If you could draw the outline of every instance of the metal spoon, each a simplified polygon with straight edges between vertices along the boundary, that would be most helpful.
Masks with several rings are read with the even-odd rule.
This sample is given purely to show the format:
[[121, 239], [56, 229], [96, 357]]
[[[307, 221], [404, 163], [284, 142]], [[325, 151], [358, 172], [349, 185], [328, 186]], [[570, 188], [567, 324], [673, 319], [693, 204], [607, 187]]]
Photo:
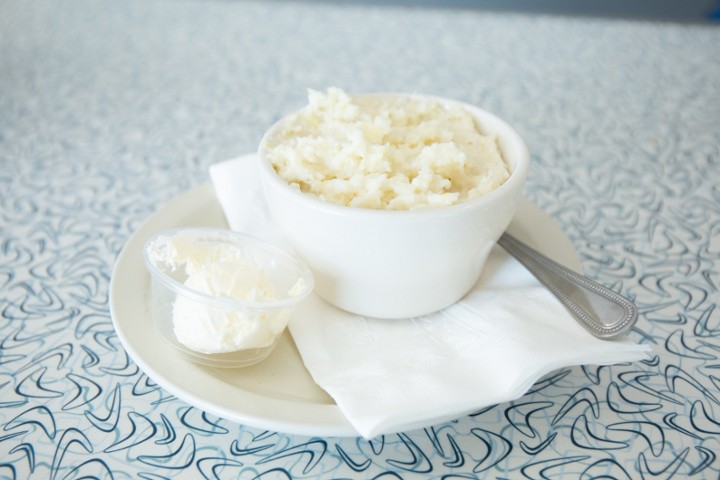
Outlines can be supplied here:
[[545, 286], [555, 295], [576, 320], [597, 337], [607, 339], [616, 337], [626, 333], [637, 321], [638, 314], [636, 306], [624, 297], [586, 277], [575, 272], [557, 263], [506, 232], [498, 241], [498, 244], [519, 261]]

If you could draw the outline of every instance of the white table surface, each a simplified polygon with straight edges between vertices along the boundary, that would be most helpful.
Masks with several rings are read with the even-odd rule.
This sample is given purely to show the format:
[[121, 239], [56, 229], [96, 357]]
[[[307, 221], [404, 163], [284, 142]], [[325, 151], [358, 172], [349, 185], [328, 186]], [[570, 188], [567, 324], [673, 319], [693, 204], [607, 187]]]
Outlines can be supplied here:
[[[720, 57], [718, 26], [496, 13], [457, 9], [333, 5], [323, 2], [32, 0], [0, 3], [0, 478], [383, 478], [557, 478], [718, 478], [720, 467]], [[533, 164], [525, 194], [560, 223], [577, 250], [586, 273], [636, 301], [641, 315], [631, 337], [654, 348], [652, 360], [610, 367], [581, 366], [554, 372], [523, 397], [437, 427], [373, 439], [302, 437], [248, 427], [209, 415], [165, 393], [127, 357], [113, 330], [108, 307], [108, 290], [112, 268], [120, 249], [145, 218], [166, 201], [206, 181], [209, 164], [254, 150], [263, 131], [279, 116], [305, 103], [306, 88], [338, 86], [350, 92], [409, 91], [440, 95], [477, 104], [512, 122], [529, 143]]]

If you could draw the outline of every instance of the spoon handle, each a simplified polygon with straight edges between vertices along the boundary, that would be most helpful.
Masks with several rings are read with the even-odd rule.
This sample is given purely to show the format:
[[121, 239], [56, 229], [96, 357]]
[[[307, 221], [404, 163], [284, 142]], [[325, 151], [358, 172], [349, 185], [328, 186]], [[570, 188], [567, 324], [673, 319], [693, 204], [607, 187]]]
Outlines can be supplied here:
[[498, 244], [519, 261], [545, 286], [556, 296], [573, 317], [595, 336], [606, 339], [616, 337], [625, 333], [635, 324], [638, 314], [636, 306], [624, 297], [590, 279], [559, 264], [509, 234], [505, 232], [498, 241]]

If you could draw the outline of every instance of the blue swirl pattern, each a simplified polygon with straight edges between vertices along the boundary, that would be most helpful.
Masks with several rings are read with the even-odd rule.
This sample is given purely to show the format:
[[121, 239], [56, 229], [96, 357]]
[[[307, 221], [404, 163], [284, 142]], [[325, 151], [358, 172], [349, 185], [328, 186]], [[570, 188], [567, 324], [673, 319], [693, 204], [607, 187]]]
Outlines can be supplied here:
[[[372, 6], [261, 2], [57, 2], [0, 2], [0, 479], [57, 479], [91, 478], [410, 479], [528, 478], [707, 479], [720, 477], [720, 217], [720, 31], [714, 26]], [[108, 289], [113, 263], [126, 240], [157, 206], [206, 179], [209, 164], [253, 150], [263, 131], [277, 117], [304, 102], [305, 87], [324, 88], [334, 84], [351, 91], [421, 91], [479, 104], [514, 123], [528, 142], [534, 160], [526, 194], [560, 223], [580, 253], [586, 273], [636, 301], [641, 316], [630, 336], [654, 348], [651, 360], [608, 367], [582, 366], [558, 370], [539, 380], [525, 396], [441, 425], [372, 439], [302, 437], [251, 428], [209, 415], [174, 398], [144, 374], [123, 349], [113, 329], [108, 308]]]

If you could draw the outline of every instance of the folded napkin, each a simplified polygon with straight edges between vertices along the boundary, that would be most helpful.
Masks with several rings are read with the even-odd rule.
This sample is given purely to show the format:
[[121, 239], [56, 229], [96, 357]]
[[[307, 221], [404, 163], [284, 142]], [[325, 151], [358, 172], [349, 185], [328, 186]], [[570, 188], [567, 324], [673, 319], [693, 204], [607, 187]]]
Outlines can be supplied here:
[[[498, 246], [492, 250], [479, 282], [462, 300], [438, 313], [410, 319], [385, 320], [362, 317], [342, 311], [312, 295], [300, 305], [288, 327], [306, 367], [317, 384], [331, 395], [347, 419], [362, 436], [369, 439], [381, 434], [410, 430], [450, 420], [484, 407], [519, 398], [544, 374], [563, 367], [587, 364], [602, 365], [640, 360], [648, 357], [649, 347], [637, 345], [628, 339], [605, 341], [595, 338], [576, 322], [547, 290], [513, 258]], [[249, 155], [214, 165], [210, 168], [210, 177], [231, 229], [260, 237], [289, 249], [288, 244], [268, 214], [253, 156]]]

